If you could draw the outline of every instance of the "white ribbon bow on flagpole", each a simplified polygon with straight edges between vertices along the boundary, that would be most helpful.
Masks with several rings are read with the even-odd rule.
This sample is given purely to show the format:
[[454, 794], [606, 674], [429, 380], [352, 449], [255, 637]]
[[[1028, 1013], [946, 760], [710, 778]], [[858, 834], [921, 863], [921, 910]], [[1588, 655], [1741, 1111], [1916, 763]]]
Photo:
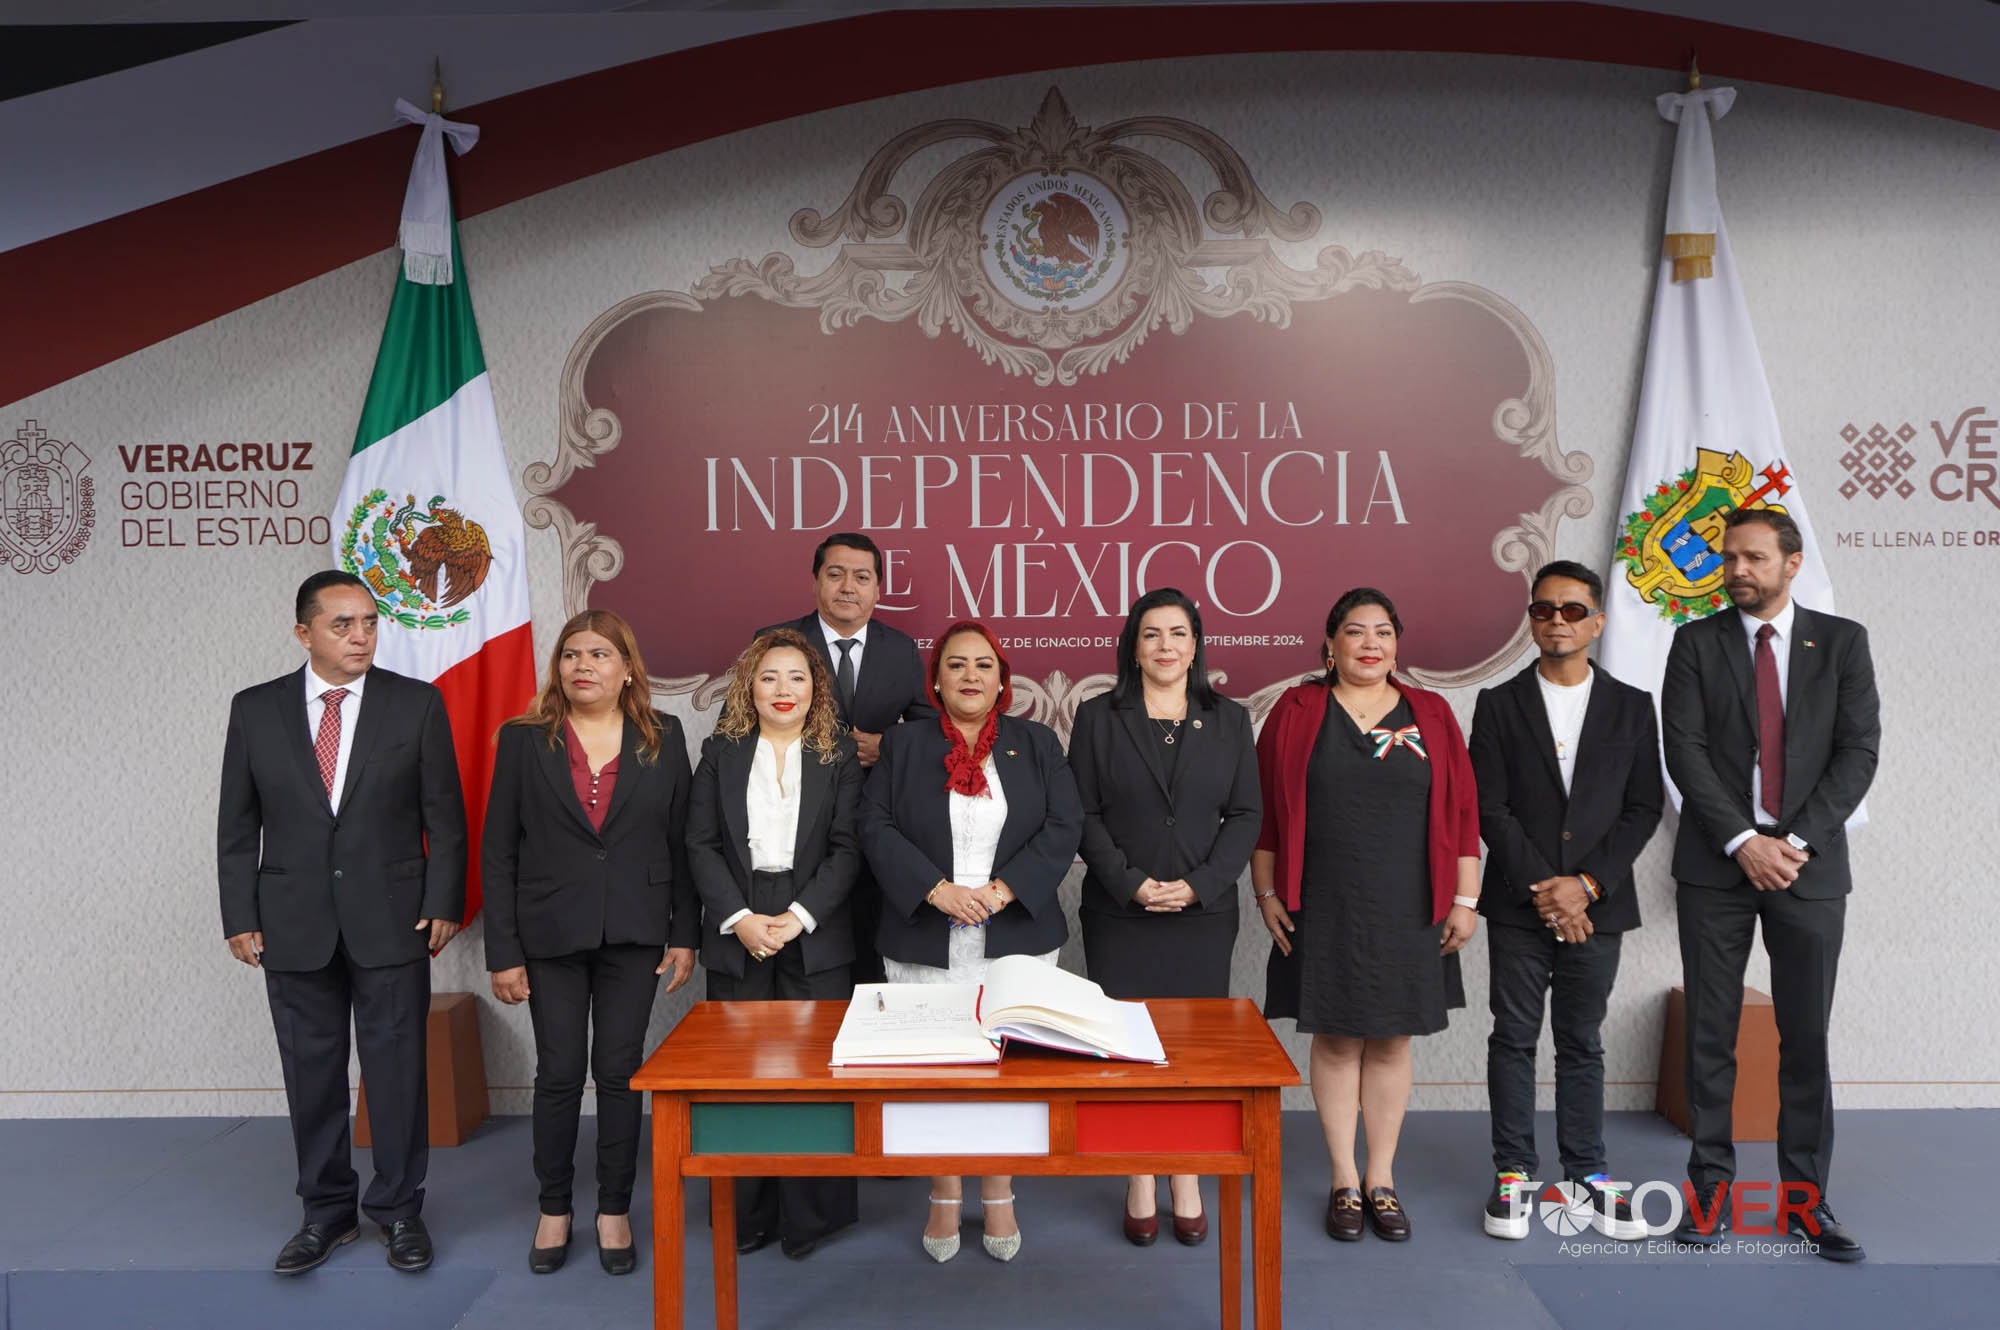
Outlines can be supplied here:
[[399, 230], [399, 242], [404, 252], [404, 276], [415, 283], [447, 286], [453, 279], [451, 252], [451, 207], [445, 167], [444, 140], [449, 139], [456, 154], [463, 155], [476, 144], [480, 130], [474, 125], [450, 121], [436, 113], [423, 111], [401, 97], [394, 103], [398, 120], [423, 127], [410, 173]]

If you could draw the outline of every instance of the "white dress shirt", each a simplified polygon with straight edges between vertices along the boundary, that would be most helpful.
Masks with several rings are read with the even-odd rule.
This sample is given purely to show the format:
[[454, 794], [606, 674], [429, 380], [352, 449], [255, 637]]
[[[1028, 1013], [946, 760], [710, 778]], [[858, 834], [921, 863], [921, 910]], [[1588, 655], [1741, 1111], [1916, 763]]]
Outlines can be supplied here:
[[1594, 668], [1579, 685], [1563, 685], [1552, 682], [1537, 669], [1537, 679], [1554, 741], [1554, 752], [1565, 794], [1570, 793], [1578, 748], [1595, 674]]
[[325, 706], [323, 695], [331, 689], [343, 687], [348, 691], [340, 703], [340, 729], [337, 761], [333, 787], [328, 800], [333, 810], [337, 813], [349, 766], [349, 760], [365, 682], [365, 674], [342, 686], [321, 680], [309, 663], [305, 674], [305, 711], [308, 747], [315, 749]]
[[[787, 872], [793, 867], [806, 750], [797, 736], [779, 750], [770, 740], [759, 737], [755, 743], [750, 774], [746, 785], [747, 849], [752, 871]], [[816, 919], [796, 900], [788, 907], [808, 933], [816, 930]], [[753, 912], [745, 907], [723, 920], [720, 932], [729, 934], [736, 923]]]
[[817, 615], [817, 620], [825, 640], [832, 664], [831, 673], [837, 675], [842, 656], [837, 642], [850, 641], [854, 644], [848, 653], [848, 657], [852, 662], [857, 687], [863, 659], [866, 651], [866, 641], [869, 625], [865, 622], [850, 637], [844, 638], [837, 631], [822, 615]]
[[[1781, 702], [1788, 712], [1789, 661], [1795, 605], [1788, 597], [1785, 607], [1769, 620], [1762, 620], [1746, 613], [1739, 615], [1749, 650], [1752, 674], [1752, 697], [1755, 698], [1755, 666], [1758, 631], [1768, 622], [1774, 630], [1770, 643], [1775, 662]], [[1750, 807], [1753, 819], [1762, 814], [1761, 769], [1753, 757]], [[1732, 837], [1724, 846], [1724, 853], [1732, 855], [1757, 831], [1753, 825]], [[1805, 842], [1794, 836], [1786, 838], [1799, 849], [1807, 848]]]

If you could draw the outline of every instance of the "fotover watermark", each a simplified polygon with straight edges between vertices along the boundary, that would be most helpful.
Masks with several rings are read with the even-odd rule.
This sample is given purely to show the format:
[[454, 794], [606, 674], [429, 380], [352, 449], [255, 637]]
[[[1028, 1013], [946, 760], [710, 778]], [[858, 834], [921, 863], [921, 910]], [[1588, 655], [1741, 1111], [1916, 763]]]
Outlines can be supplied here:
[[[1818, 1224], [1811, 1212], [1822, 1200], [1818, 1187], [1800, 1182], [1739, 1181], [1716, 1187], [1704, 1198], [1691, 1183], [1654, 1180], [1637, 1184], [1611, 1183], [1597, 1191], [1582, 1183], [1529, 1181], [1513, 1188], [1508, 1197], [1511, 1216], [1518, 1225], [1531, 1216], [1559, 1238], [1561, 1255], [1588, 1257], [1664, 1254], [1688, 1249], [1690, 1243], [1676, 1236], [1691, 1217], [1693, 1230], [1707, 1238], [1700, 1251], [1762, 1256], [1814, 1254]], [[1622, 1196], [1630, 1210], [1611, 1203]], [[1791, 1231], [1795, 1219], [1804, 1235]]]

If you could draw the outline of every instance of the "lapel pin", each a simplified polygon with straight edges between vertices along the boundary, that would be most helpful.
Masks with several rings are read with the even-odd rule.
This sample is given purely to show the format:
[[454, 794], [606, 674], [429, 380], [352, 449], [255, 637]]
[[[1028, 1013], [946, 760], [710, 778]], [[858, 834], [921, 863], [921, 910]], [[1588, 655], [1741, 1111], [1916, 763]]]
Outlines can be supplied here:
[[1803, 643], [1804, 646], [1808, 648], [1812, 648], [1816, 645], [1814, 641], [1806, 638]]
[[1009, 749], [1004, 751], [1008, 757], [1018, 756], [1016, 750]]

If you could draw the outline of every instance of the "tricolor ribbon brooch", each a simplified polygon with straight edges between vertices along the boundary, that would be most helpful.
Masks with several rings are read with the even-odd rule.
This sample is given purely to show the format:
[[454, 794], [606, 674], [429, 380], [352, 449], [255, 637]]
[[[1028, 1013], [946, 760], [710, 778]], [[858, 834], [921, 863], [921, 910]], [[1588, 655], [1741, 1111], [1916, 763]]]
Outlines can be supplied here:
[[1398, 746], [1407, 747], [1419, 757], [1427, 761], [1428, 756], [1423, 745], [1418, 725], [1412, 724], [1393, 731], [1386, 728], [1376, 728], [1369, 731], [1369, 738], [1375, 742], [1374, 759], [1384, 760], [1391, 749]]

